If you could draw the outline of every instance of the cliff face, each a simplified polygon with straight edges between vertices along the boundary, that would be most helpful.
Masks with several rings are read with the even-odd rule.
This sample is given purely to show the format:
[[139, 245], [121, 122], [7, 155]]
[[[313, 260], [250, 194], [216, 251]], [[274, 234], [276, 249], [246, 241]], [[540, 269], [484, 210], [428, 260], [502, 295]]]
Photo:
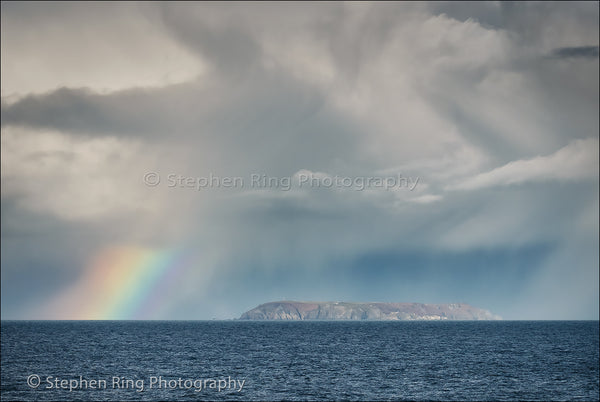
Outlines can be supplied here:
[[280, 301], [263, 304], [242, 314], [240, 320], [500, 320], [500, 317], [489, 312], [466, 304], [432, 304], [410, 303], [357, 303], [335, 302], [306, 302]]

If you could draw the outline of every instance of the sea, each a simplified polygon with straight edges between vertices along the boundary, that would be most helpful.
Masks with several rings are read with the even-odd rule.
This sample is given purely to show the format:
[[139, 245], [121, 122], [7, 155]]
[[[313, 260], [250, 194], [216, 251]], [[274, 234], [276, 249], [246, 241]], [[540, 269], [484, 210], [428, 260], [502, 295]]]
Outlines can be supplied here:
[[208, 321], [1, 321], [1, 400], [48, 400], [65, 401], [88, 400], [159, 400], [174, 401], [197, 400], [288, 400], [293, 401], [370, 400], [553, 401], [599, 400], [599, 321], [494, 321], [330, 322]]

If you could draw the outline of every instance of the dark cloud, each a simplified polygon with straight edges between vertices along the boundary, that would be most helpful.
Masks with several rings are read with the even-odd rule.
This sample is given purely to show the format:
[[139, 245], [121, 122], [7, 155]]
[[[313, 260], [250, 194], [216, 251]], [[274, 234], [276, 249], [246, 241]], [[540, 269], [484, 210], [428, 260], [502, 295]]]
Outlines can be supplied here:
[[359, 150], [357, 141], [364, 128], [350, 116], [344, 116], [329, 104], [321, 89], [301, 82], [282, 71], [269, 72], [256, 70], [237, 81], [218, 75], [209, 83], [193, 82], [160, 88], [138, 88], [105, 94], [100, 94], [87, 89], [62, 88], [42, 95], [29, 95], [11, 104], [2, 103], [2, 127], [15, 126], [57, 130], [83, 136], [113, 136], [192, 145], [202, 147], [205, 142], [211, 142], [211, 154], [220, 156], [211, 166], [215, 171], [224, 166], [231, 174], [242, 174], [250, 166], [262, 173], [290, 175], [303, 168], [326, 169], [336, 160], [343, 160], [348, 164], [356, 166], [373, 166], [371, 161], [358, 161]]
[[518, 44], [524, 46], [522, 50], [526, 52], [531, 51], [535, 47], [546, 49], [566, 46], [575, 43], [589, 43], [590, 38], [597, 38], [599, 21], [598, 3], [582, 1], [572, 2], [521, 2], [508, 1], [500, 3], [502, 18], [501, 28], [510, 32], [513, 40]]
[[[109, 94], [99, 94], [87, 89], [63, 88], [42, 95], [29, 95], [11, 104], [2, 103], [2, 126], [14, 125], [53, 129], [79, 134], [128, 135], [147, 137], [180, 134], [182, 130], [189, 129], [194, 122], [199, 122], [210, 106], [197, 88], [193, 85], [156, 89], [136, 89], [121, 91]], [[198, 133], [205, 131], [203, 126], [199, 124]]]
[[550, 57], [554, 58], [569, 59], [574, 58], [595, 59], [599, 57], [599, 46], [579, 46], [577, 47], [564, 47], [555, 49], [550, 53]]

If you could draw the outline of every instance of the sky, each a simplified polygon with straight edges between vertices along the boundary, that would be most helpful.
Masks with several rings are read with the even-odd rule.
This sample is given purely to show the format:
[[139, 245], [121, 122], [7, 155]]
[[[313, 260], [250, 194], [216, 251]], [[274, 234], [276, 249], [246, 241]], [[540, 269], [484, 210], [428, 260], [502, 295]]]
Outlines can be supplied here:
[[492, 311], [506, 319], [599, 319], [599, 23], [597, 2], [468, 2], [372, 2], [267, 2], [219, 3], [51, 2], [35, 3], [3, 1], [1, 7], [1, 319], [230, 319], [264, 302], [279, 300], [448, 303], [466, 303]]

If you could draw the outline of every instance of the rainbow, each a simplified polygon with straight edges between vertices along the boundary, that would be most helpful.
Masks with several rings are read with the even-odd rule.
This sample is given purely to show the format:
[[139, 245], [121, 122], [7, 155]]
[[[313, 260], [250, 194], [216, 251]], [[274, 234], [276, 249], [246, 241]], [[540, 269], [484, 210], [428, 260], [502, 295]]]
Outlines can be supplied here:
[[138, 319], [153, 319], [163, 317], [168, 310], [170, 299], [174, 294], [181, 278], [189, 266], [189, 257], [185, 252], [169, 250], [159, 251], [140, 247], [120, 247], [105, 248], [93, 258], [77, 281], [48, 304], [44, 318], [49, 319], [119, 320]]

